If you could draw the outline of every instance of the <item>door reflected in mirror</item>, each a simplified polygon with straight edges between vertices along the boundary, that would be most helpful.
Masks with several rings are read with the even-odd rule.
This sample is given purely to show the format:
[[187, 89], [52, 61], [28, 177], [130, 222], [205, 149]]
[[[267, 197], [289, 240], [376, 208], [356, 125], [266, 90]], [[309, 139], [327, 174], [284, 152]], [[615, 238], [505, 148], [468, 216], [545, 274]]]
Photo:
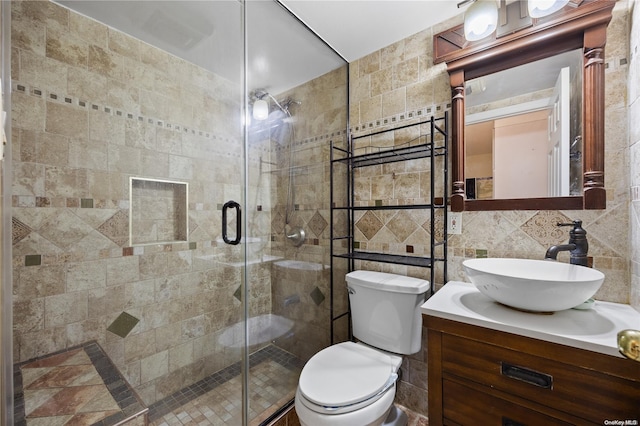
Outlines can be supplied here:
[[467, 199], [501, 199], [578, 196], [582, 196], [582, 94], [583, 60], [581, 48], [558, 55], [492, 74], [465, 81], [465, 186]]

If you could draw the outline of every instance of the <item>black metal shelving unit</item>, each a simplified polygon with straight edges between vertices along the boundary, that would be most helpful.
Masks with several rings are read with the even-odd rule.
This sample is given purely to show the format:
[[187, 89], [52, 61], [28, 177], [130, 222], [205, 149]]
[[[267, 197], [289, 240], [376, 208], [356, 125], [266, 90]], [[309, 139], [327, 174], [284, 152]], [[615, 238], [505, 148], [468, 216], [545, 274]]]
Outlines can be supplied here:
[[[331, 271], [337, 259], [347, 259], [349, 272], [354, 270], [355, 260], [371, 261], [405, 265], [416, 267], [429, 268], [430, 295], [434, 293], [435, 270], [437, 263], [442, 263], [443, 271], [443, 282], [447, 282], [447, 207], [449, 118], [447, 111], [439, 118], [432, 116], [428, 119], [385, 130], [350, 137], [345, 148], [331, 143], [330, 164], [330, 180], [331, 206], [330, 210], [331, 254]], [[354, 217], [356, 211], [398, 210], [415, 209], [428, 210], [430, 214], [430, 252], [428, 256], [401, 255], [357, 250], [353, 247], [355, 242], [354, 233], [355, 228]], [[356, 206], [354, 191], [354, 171], [359, 168], [425, 158], [431, 158], [431, 171], [429, 203], [424, 204], [396, 205], [378, 205]], [[416, 126], [428, 125], [429, 131], [400, 146], [387, 148], [368, 147], [372, 152], [358, 155], [354, 154], [354, 148], [357, 140]], [[345, 234], [336, 235], [335, 222], [339, 213], [348, 216]], [[344, 179], [346, 174], [347, 183], [341, 189], [345, 191], [342, 202], [336, 200], [336, 178]], [[335, 313], [332, 305], [332, 328], [331, 339], [334, 344], [333, 324], [336, 320], [350, 313]], [[436, 197], [436, 178], [442, 179], [442, 194]], [[436, 170], [436, 157], [443, 157], [441, 170]], [[442, 211], [442, 223], [436, 224], [436, 212]], [[343, 173], [336, 173], [337, 167], [345, 167]], [[435, 256], [436, 250], [441, 247], [442, 256]], [[334, 277], [332, 273], [330, 288], [334, 288]], [[337, 247], [340, 242], [342, 250], [338, 251]], [[436, 240], [436, 234], [441, 236], [440, 240]], [[439, 225], [443, 229], [435, 229]]]

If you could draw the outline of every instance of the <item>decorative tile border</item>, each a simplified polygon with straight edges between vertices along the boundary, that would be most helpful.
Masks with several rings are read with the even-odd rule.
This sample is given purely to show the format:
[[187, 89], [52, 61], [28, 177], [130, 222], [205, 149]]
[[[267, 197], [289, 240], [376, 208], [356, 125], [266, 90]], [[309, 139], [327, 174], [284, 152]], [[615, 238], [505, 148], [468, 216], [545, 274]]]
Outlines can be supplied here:
[[[186, 134], [203, 137], [207, 139], [216, 140], [223, 142], [222, 146], [228, 146], [229, 143], [233, 143], [234, 139], [222, 135], [216, 134], [212, 131], [192, 128], [184, 125], [167, 121], [157, 118], [125, 111], [101, 104], [63, 94], [51, 92], [34, 87], [22, 82], [12, 81], [12, 90], [18, 92], [43, 99], [49, 102], [54, 102], [71, 106], [89, 111], [101, 112], [105, 114], [154, 125], [158, 127]], [[242, 154], [229, 152], [226, 150], [216, 150], [212, 152], [230, 157], [240, 158]]]
[[[292, 144], [284, 144], [276, 147], [275, 150], [276, 152], [288, 150], [290, 146], [295, 147], [303, 147], [310, 144], [320, 142], [329, 142], [336, 139], [345, 139], [350, 132], [346, 130], [336, 130], [326, 134], [312, 137], [296, 141]], [[299, 166], [302, 167], [313, 167], [311, 166]]]
[[628, 59], [625, 57], [607, 57], [604, 64], [605, 73], [614, 71], [620, 68], [624, 68], [628, 67], [629, 63]]
[[[60, 93], [50, 92], [16, 80], [11, 82], [13, 91], [42, 99], [48, 102], [53, 102], [88, 111], [93, 111], [127, 120], [134, 120], [177, 132], [194, 135], [213, 140], [221, 141], [220, 147], [233, 143], [233, 139], [215, 134], [211, 131], [190, 128], [184, 125], [126, 111], [102, 104]], [[115, 209], [126, 211], [130, 210], [130, 201], [126, 200], [68, 197], [20, 196], [12, 196], [12, 206], [18, 208], [70, 208], [93, 209]], [[216, 241], [200, 241], [196, 242], [154, 245], [150, 247], [123, 247], [119, 249], [101, 251], [98, 258], [111, 258], [152, 253], [159, 250], [168, 251], [193, 250], [218, 246]], [[83, 255], [78, 253], [60, 253], [49, 255], [30, 254], [14, 257], [14, 262], [27, 266], [51, 265], [83, 260]], [[293, 142], [293, 147], [302, 147], [315, 143], [326, 143], [337, 138], [346, 140], [349, 133], [346, 129], [332, 131], [316, 136]], [[32, 231], [29, 227], [14, 218], [13, 229], [14, 244], [27, 237]], [[203, 203], [189, 203], [188, 211], [216, 210], [216, 206]], [[296, 205], [296, 210], [319, 210], [326, 209], [322, 203]], [[241, 153], [230, 153], [222, 149], [213, 152], [231, 157], [240, 157]], [[316, 167], [324, 169], [326, 161], [319, 165], [301, 166], [307, 169]], [[290, 145], [275, 146], [275, 151], [288, 150]], [[319, 245], [319, 239], [312, 239], [311, 244]], [[262, 151], [273, 152], [268, 145]], [[262, 161], [259, 157], [254, 161]]]
[[[228, 146], [229, 143], [233, 143], [234, 139], [216, 134], [212, 131], [192, 128], [181, 124], [135, 113], [125, 111], [101, 104], [63, 94], [51, 92], [37, 88], [25, 83], [13, 80], [12, 83], [12, 90], [49, 101], [72, 106], [89, 111], [95, 111], [114, 116], [146, 123], [177, 132], [203, 137], [207, 139], [216, 140], [223, 142], [222, 146]], [[302, 140], [293, 143], [294, 146], [300, 146], [319, 141], [328, 141], [337, 137], [344, 137], [349, 133], [345, 130], [336, 130], [327, 133]], [[214, 153], [230, 157], [241, 158], [241, 153], [231, 153], [226, 150], [213, 150]], [[289, 149], [289, 145], [276, 147], [276, 151]], [[270, 152], [270, 148], [267, 146], [260, 150], [265, 153]], [[258, 157], [253, 161], [259, 161]]]
[[400, 123], [409, 125], [412, 120], [418, 121], [424, 117], [435, 116], [439, 116], [446, 111], [450, 111], [451, 107], [451, 102], [446, 102], [438, 105], [425, 106], [416, 110], [408, 111], [391, 116], [382, 118], [374, 121], [359, 124], [354, 127], [350, 128], [351, 133], [358, 136], [363, 135], [367, 132], [372, 131], [381, 130], [385, 128], [391, 129], [391, 127]]

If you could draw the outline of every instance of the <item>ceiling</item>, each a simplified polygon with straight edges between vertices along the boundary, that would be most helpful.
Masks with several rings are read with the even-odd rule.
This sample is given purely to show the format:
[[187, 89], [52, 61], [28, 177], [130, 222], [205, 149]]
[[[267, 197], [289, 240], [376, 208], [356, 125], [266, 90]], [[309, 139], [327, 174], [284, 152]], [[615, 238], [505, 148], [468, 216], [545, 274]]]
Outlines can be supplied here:
[[[264, 88], [273, 93], [279, 93], [317, 77], [344, 64], [344, 60], [351, 62], [460, 13], [455, 0], [281, 0], [282, 4], [344, 58], [338, 57], [311, 33], [292, 23], [291, 15], [276, 2], [248, 0], [246, 10], [248, 73], [249, 90]], [[242, 10], [238, 0], [191, 1], [133, 1], [57, 0], [59, 4], [97, 20], [234, 81], [240, 81], [243, 41], [240, 35]]]
[[446, 20], [462, 12], [457, 6], [458, 0], [335, 0], [279, 0], [347, 60], [351, 62], [380, 49]]

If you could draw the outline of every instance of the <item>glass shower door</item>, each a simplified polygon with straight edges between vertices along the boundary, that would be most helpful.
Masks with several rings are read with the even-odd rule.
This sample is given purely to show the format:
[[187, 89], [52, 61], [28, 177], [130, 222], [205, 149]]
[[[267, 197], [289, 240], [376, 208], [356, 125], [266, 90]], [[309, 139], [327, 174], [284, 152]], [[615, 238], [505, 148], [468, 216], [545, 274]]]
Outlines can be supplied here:
[[[13, 321], [14, 363], [29, 378], [28, 362], [51, 355], [76, 350], [82, 355], [85, 343], [95, 341], [104, 353], [103, 364], [112, 365], [148, 409], [151, 424], [188, 424], [193, 421], [219, 425], [243, 425], [244, 305], [245, 243], [227, 244], [222, 233], [222, 212], [227, 213], [227, 240], [235, 242], [240, 219], [234, 200], [245, 212], [244, 63], [244, 3], [237, 1], [175, 1], [57, 1], [3, 2], [2, 7], [11, 7], [13, 71], [12, 79], [13, 181], [12, 225], [22, 231], [12, 239], [14, 283], [2, 283], [13, 292]], [[31, 401], [16, 407], [27, 422], [36, 417], [40, 424], [58, 424], [46, 406], [37, 411]], [[122, 393], [108, 395], [105, 391], [103, 400], [84, 405], [118, 410]], [[40, 391], [25, 379], [23, 394], [28, 397]], [[105, 409], [94, 420], [113, 415]], [[78, 394], [89, 399], [87, 390]]]
[[329, 257], [329, 146], [332, 139], [346, 140], [347, 116], [347, 63], [278, 2], [246, 1], [246, 56], [247, 128], [246, 132], [247, 174], [245, 203], [247, 306], [247, 403], [249, 424], [258, 424], [274, 416], [293, 401], [302, 366], [313, 355], [331, 343], [331, 299]]
[[[14, 233], [11, 247], [13, 282], [3, 282], [4, 293], [13, 295], [14, 362], [21, 370], [28, 362], [95, 343], [149, 411], [149, 423], [230, 425], [259, 424], [275, 415], [293, 399], [301, 367], [311, 356], [331, 343], [331, 297], [329, 259], [329, 187], [328, 146], [333, 139], [347, 140], [347, 63], [276, 1], [119, 1], [45, 0], [1, 4], [11, 8], [12, 62], [11, 84], [13, 177], [9, 198]], [[25, 380], [23, 395], [33, 391]], [[40, 423], [56, 423], [40, 416]], [[33, 412], [22, 412], [27, 422]]]

